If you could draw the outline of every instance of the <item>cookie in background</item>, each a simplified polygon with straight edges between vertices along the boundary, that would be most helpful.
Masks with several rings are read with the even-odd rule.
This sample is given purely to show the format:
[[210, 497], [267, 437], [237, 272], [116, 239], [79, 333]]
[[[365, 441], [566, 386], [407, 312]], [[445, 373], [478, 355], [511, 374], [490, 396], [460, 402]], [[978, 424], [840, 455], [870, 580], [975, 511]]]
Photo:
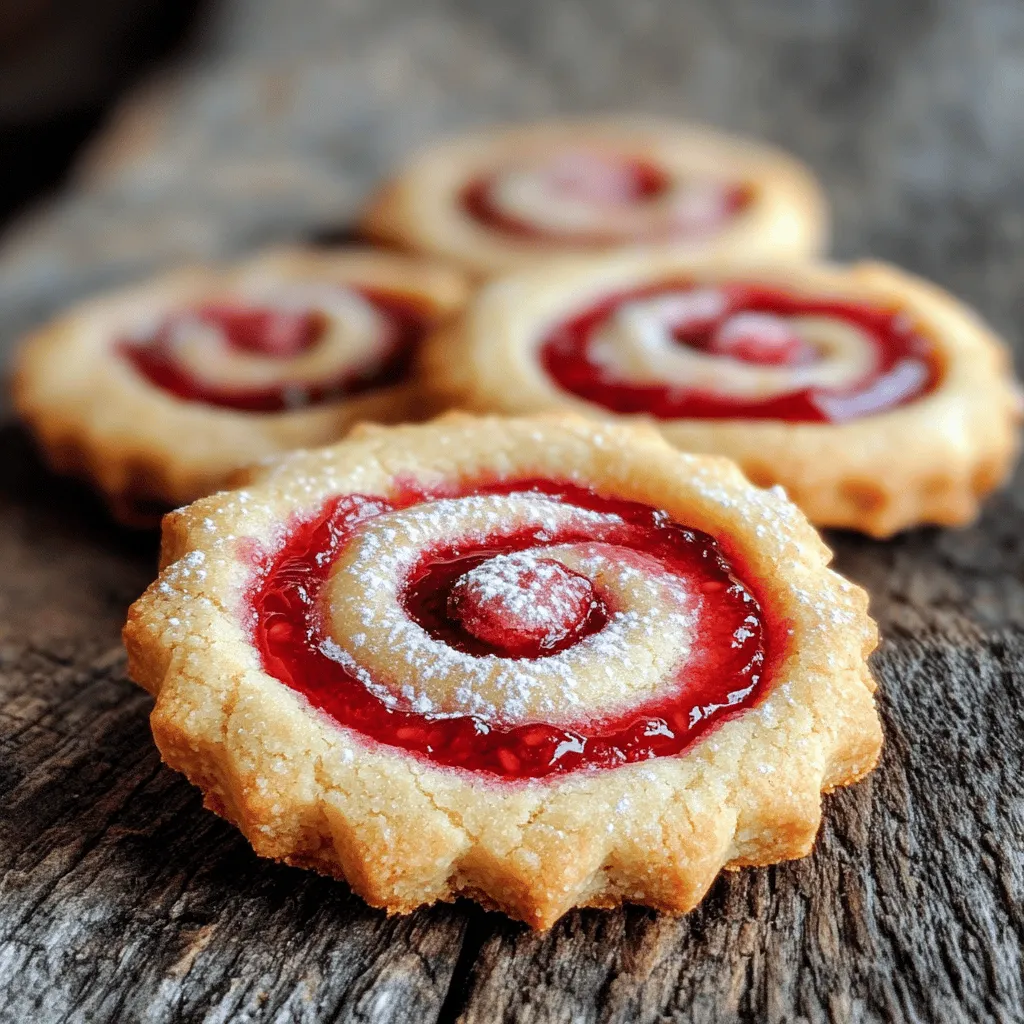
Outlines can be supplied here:
[[814, 175], [796, 159], [768, 145], [727, 135], [706, 127], [646, 118], [620, 118], [492, 129], [436, 143], [417, 154], [373, 196], [362, 219], [362, 232], [373, 241], [453, 262], [475, 276], [484, 277], [532, 266], [540, 260], [641, 248], [657, 256], [684, 253], [695, 259], [734, 256], [801, 259], [821, 254], [827, 237], [827, 203]]
[[424, 348], [424, 374], [442, 404], [474, 411], [521, 415], [564, 408], [599, 418], [647, 422], [683, 450], [730, 456], [760, 485], [781, 484], [814, 523], [885, 536], [917, 524], [965, 525], [977, 516], [981, 499], [1007, 480], [1018, 451], [1021, 401], [1007, 349], [970, 309], [933, 285], [890, 266], [716, 262], [636, 255], [559, 264], [499, 279], [485, 286], [458, 319], [435, 335]]
[[141, 525], [152, 522], [161, 512], [219, 489], [239, 466], [285, 451], [337, 440], [358, 420], [393, 422], [426, 418], [432, 411], [415, 372], [415, 351], [428, 331], [460, 309], [468, 296], [468, 285], [458, 272], [412, 257], [369, 250], [327, 251], [293, 249], [272, 251], [232, 266], [191, 267], [81, 303], [27, 339], [16, 359], [14, 401], [55, 469], [87, 478], [103, 492], [120, 520]]

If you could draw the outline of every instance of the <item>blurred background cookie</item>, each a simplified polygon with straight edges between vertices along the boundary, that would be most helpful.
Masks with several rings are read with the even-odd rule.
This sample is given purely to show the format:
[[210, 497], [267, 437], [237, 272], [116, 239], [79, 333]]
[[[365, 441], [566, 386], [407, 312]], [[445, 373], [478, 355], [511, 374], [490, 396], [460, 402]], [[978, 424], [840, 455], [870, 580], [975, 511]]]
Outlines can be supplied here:
[[923, 522], [960, 526], [977, 516], [980, 500], [1007, 479], [1018, 449], [1021, 397], [1006, 348], [972, 312], [935, 286], [884, 265], [704, 263], [647, 255], [552, 266], [500, 279], [483, 289], [458, 321], [436, 335], [424, 351], [425, 376], [436, 387], [440, 401], [473, 410], [519, 414], [565, 408], [599, 417], [648, 421], [683, 450], [729, 455], [762, 485], [781, 484], [813, 521], [883, 536]]
[[87, 477], [103, 491], [118, 516], [127, 521], [151, 521], [155, 513], [218, 489], [235, 469], [268, 456], [337, 439], [360, 419], [393, 422], [421, 419], [432, 412], [415, 372], [416, 351], [428, 331], [460, 308], [469, 291], [458, 273], [410, 257], [362, 250], [332, 252], [296, 249], [271, 252], [232, 267], [193, 267], [78, 306], [28, 339], [19, 355], [14, 382], [15, 403], [55, 468]]
[[617, 120], [568, 121], [509, 127], [439, 142], [416, 154], [378, 190], [361, 220], [364, 233], [375, 241], [450, 260], [479, 277], [527, 267], [543, 259], [641, 248], [655, 255], [685, 252], [697, 257], [748, 256], [795, 258], [819, 254], [825, 242], [827, 225], [826, 199], [812, 174], [795, 159], [769, 146], [726, 135], [706, 127], [634, 117]]

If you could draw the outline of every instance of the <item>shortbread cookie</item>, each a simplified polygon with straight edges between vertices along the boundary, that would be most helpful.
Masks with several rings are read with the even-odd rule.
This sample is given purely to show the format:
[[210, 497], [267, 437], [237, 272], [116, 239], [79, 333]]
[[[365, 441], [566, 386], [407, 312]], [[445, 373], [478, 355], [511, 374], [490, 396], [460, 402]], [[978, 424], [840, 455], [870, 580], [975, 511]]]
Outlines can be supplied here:
[[410, 258], [362, 250], [328, 252], [289, 250], [269, 253], [234, 267], [196, 267], [86, 302], [29, 338], [20, 354], [14, 380], [15, 405], [34, 430], [55, 467], [93, 480], [107, 496], [116, 514], [127, 521], [151, 519], [153, 514], [220, 488], [234, 469], [265, 456], [338, 439], [357, 420], [392, 422], [422, 418], [429, 413], [413, 371], [415, 350], [428, 330], [460, 308], [468, 295], [465, 280], [455, 272]]
[[524, 273], [486, 286], [459, 321], [424, 347], [425, 368], [443, 403], [473, 410], [522, 414], [565, 407], [595, 416], [648, 421], [683, 450], [729, 455], [760, 485], [781, 484], [814, 522], [884, 536], [919, 523], [962, 525], [977, 516], [980, 500], [1006, 479], [1017, 452], [1020, 399], [1005, 348], [973, 313], [934, 286], [888, 266], [706, 264], [622, 257]]
[[692, 257], [752, 256], [804, 258], [822, 251], [827, 219], [823, 194], [810, 172], [792, 158], [764, 145], [723, 135], [703, 127], [643, 119], [613, 122], [552, 123], [487, 132], [437, 144], [419, 154], [373, 198], [363, 219], [364, 233], [377, 241], [453, 261], [478, 277], [532, 266], [540, 259], [641, 248], [656, 254], [686, 252]]
[[165, 517], [161, 576], [132, 608], [124, 633], [132, 677], [157, 697], [151, 725], [164, 760], [204, 790], [207, 806], [238, 824], [259, 854], [345, 878], [366, 901], [395, 913], [465, 894], [542, 929], [571, 908], [635, 902], [680, 913], [696, 905], [721, 868], [766, 864], [808, 853], [821, 818], [821, 792], [859, 780], [876, 762], [882, 737], [865, 660], [877, 641], [865, 593], [826, 568], [831, 553], [782, 491], [753, 487], [728, 460], [680, 453], [651, 430], [566, 417], [507, 420], [454, 415], [420, 426], [358, 428], [343, 443], [253, 470], [244, 489], [213, 496]]

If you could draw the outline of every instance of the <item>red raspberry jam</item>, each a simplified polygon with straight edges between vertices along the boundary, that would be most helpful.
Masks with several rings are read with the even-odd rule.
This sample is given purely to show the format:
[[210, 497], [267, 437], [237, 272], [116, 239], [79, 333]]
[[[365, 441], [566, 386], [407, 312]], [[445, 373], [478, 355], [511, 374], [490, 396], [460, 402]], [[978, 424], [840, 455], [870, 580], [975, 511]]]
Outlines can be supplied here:
[[[537, 172], [547, 174], [552, 193], [577, 201], [584, 200], [598, 207], [618, 208], [642, 204], [661, 198], [670, 187], [670, 178], [655, 165], [639, 160], [613, 157], [608, 154], [584, 154], [584, 159], [553, 160], [549, 167], [539, 167]], [[618, 233], [564, 234], [517, 218], [494, 201], [494, 186], [499, 174], [477, 178], [466, 186], [461, 195], [462, 208], [481, 224], [509, 235], [531, 240], [544, 240], [574, 244], [612, 244], [623, 241]], [[747, 206], [752, 197], [751, 189], [740, 185], [725, 185], [722, 189], [722, 200], [718, 212], [722, 223], [702, 219], [699, 228], [700, 233], [716, 228]], [[691, 231], [684, 226], [665, 225], [664, 238], [674, 238]]]
[[276, 412], [299, 406], [313, 405], [397, 384], [408, 376], [415, 352], [430, 323], [427, 309], [412, 297], [361, 288], [359, 292], [385, 318], [387, 335], [381, 360], [310, 387], [294, 388], [286, 379], [270, 388], [246, 389], [219, 386], [199, 379], [176, 359], [171, 340], [175, 326], [187, 317], [218, 327], [231, 350], [287, 359], [298, 355], [317, 343], [327, 325], [317, 312], [298, 313], [259, 307], [245, 307], [213, 302], [164, 319], [153, 336], [143, 341], [123, 341], [118, 350], [144, 378], [156, 386], [184, 400], [236, 410], [254, 412]]
[[723, 323], [719, 323], [709, 332], [707, 350], [715, 354], [730, 357], [742, 362], [770, 366], [789, 366], [806, 364], [814, 360], [814, 351], [785, 320], [771, 313], [738, 313]]
[[[280, 550], [256, 561], [259, 567], [249, 599], [253, 638], [265, 670], [342, 725], [370, 740], [401, 749], [432, 763], [508, 779], [537, 778], [583, 769], [601, 769], [681, 753], [717, 725], [756, 703], [767, 692], [776, 665], [788, 647], [787, 626], [757, 599], [756, 590], [741, 579], [741, 566], [710, 536], [673, 522], [666, 513], [639, 503], [606, 498], [576, 486], [543, 480], [466, 487], [454, 494], [407, 493], [398, 500], [356, 495], [333, 498], [313, 519], [294, 525]], [[615, 717], [594, 716], [568, 727], [539, 721], [516, 725], [469, 715], [446, 717], [388, 707], [350, 671], [321, 651], [325, 636], [319, 597], [335, 560], [368, 518], [436, 498], [529, 491], [547, 494], [566, 505], [618, 515], [622, 523], [603, 529], [603, 542], [625, 547], [624, 557], [683, 578], [702, 599], [692, 649], [667, 692]], [[468, 653], [545, 658], [604, 628], [610, 611], [571, 580], [567, 571], [541, 599], [560, 609], [553, 617], [563, 632], [557, 640], [529, 632], [520, 613], [510, 615], [502, 632], [500, 607], [488, 597], [473, 598], [463, 612], [473, 570], [489, 559], [547, 545], [587, 542], [592, 528], [582, 516], [578, 524], [554, 530], [496, 530], [486, 543], [462, 544], [457, 537], [443, 548], [425, 551], [402, 583], [401, 599], [407, 614], [435, 638]]]
[[539, 356], [548, 374], [566, 391], [596, 405], [621, 414], [648, 414], [660, 419], [769, 419], [793, 422], [843, 422], [895, 408], [927, 394], [938, 382], [939, 368], [934, 348], [897, 307], [882, 308], [826, 297], [816, 298], [754, 284], [730, 283], [713, 288], [723, 299], [715, 315], [703, 316], [672, 331], [676, 342], [737, 360], [767, 365], [803, 365], [817, 357], [786, 325], [782, 317], [815, 316], [842, 320], [863, 331], [878, 351], [874, 371], [843, 392], [810, 387], [757, 400], [744, 400], [676, 384], [640, 385], [616, 377], [594, 357], [593, 344], [598, 332], [624, 302], [694, 289], [688, 283], [670, 282], [611, 296], [556, 326], [543, 342]]
[[[469, 568], [464, 558], [449, 563], [462, 574], [447, 589], [446, 615], [449, 620], [492, 651], [515, 657], [538, 657], [569, 645], [565, 641], [578, 639], [601, 607], [590, 581], [554, 560], [513, 553], [497, 555]], [[419, 592], [424, 595], [412, 604], [424, 604], [431, 599], [424, 592], [423, 581], [429, 580], [435, 593], [439, 592], [437, 575], [427, 575], [420, 583]]]

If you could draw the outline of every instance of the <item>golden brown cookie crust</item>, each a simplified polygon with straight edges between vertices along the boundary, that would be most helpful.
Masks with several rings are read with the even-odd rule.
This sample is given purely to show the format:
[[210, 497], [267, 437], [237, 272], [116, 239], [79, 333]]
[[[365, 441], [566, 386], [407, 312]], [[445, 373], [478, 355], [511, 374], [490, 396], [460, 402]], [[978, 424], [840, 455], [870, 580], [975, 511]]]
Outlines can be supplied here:
[[[450, 261], [476, 276], [491, 276], [529, 267], [546, 260], [639, 248], [657, 258], [685, 251], [693, 259], [738, 256], [803, 259], [823, 251], [827, 234], [827, 205], [814, 175], [795, 159], [767, 145], [726, 135], [702, 126], [635, 118], [615, 120], [555, 122], [493, 130], [441, 142], [420, 152], [372, 197], [362, 218], [362, 231], [373, 241]], [[750, 203], [722, 229], [697, 240], [642, 244], [625, 242], [583, 246], [517, 237], [478, 222], [463, 209], [459, 196], [469, 181], [534, 153], [541, 156], [568, 146], [586, 146], [637, 159], [683, 174], [701, 173], [716, 179], [725, 171], [752, 191]]]
[[27, 338], [17, 358], [13, 380], [14, 404], [39, 440], [55, 469], [89, 479], [103, 492], [116, 515], [127, 523], [153, 523], [156, 510], [183, 504], [224, 485], [233, 470], [269, 455], [338, 439], [357, 421], [376, 420], [387, 422], [422, 419], [431, 413], [416, 377], [399, 384], [345, 398], [280, 412], [248, 412], [183, 400], [148, 381], [114, 349], [120, 333], [159, 310], [170, 310], [198, 302], [228, 298], [254, 281], [288, 284], [339, 284], [365, 287], [409, 297], [432, 312], [440, 322], [460, 309], [468, 296], [468, 285], [459, 273], [418, 259], [360, 249], [337, 251], [280, 249], [232, 266], [196, 266], [84, 302]]
[[[599, 418], [648, 422], [683, 450], [729, 456], [759, 485], [780, 484], [816, 525], [849, 528], [882, 537], [919, 524], [964, 525], [977, 517], [981, 500], [1006, 480], [1018, 455], [1021, 400], [1006, 347], [974, 313], [938, 287], [888, 265], [866, 262], [845, 267], [827, 264], [762, 264], [732, 261], [698, 264], [679, 258], [651, 259], [625, 256], [598, 261], [581, 261], [512, 276], [485, 287], [457, 321], [437, 334], [423, 350], [424, 372], [442, 406], [515, 415], [563, 409]], [[542, 368], [536, 355], [546, 327], [610, 294], [680, 277], [697, 284], [744, 281], [906, 310], [935, 348], [940, 365], [940, 382], [924, 396], [887, 411], [840, 423], [788, 422], [778, 420], [666, 419], [614, 413], [563, 390]]]
[[[344, 878], [370, 903], [395, 913], [465, 894], [543, 929], [572, 907], [637, 902], [675, 913], [694, 907], [722, 867], [764, 864], [809, 853], [821, 819], [821, 792], [856, 781], [875, 766], [882, 738], [865, 659], [877, 643], [865, 593], [826, 568], [831, 553], [785, 495], [752, 486], [728, 460], [679, 453], [653, 431], [562, 416], [518, 420], [480, 419], [455, 414], [421, 426], [361, 427], [335, 447], [295, 454], [252, 472], [244, 489], [207, 498], [165, 518], [161, 576], [133, 606], [124, 632], [131, 676], [157, 698], [151, 724], [163, 759], [203, 789], [207, 806], [238, 824], [259, 854]], [[390, 494], [412, 481], [430, 487], [484, 473], [500, 478], [561, 477], [665, 509], [679, 519], [716, 537], [757, 575], [765, 600], [791, 623], [792, 643], [763, 702], [719, 726], [683, 754], [620, 767], [503, 784], [462, 770], [439, 767], [395, 748], [371, 743], [309, 707], [305, 699], [265, 673], [244, 621], [253, 564], [238, 551], [279, 546], [284, 522], [310, 515], [337, 493]]]

